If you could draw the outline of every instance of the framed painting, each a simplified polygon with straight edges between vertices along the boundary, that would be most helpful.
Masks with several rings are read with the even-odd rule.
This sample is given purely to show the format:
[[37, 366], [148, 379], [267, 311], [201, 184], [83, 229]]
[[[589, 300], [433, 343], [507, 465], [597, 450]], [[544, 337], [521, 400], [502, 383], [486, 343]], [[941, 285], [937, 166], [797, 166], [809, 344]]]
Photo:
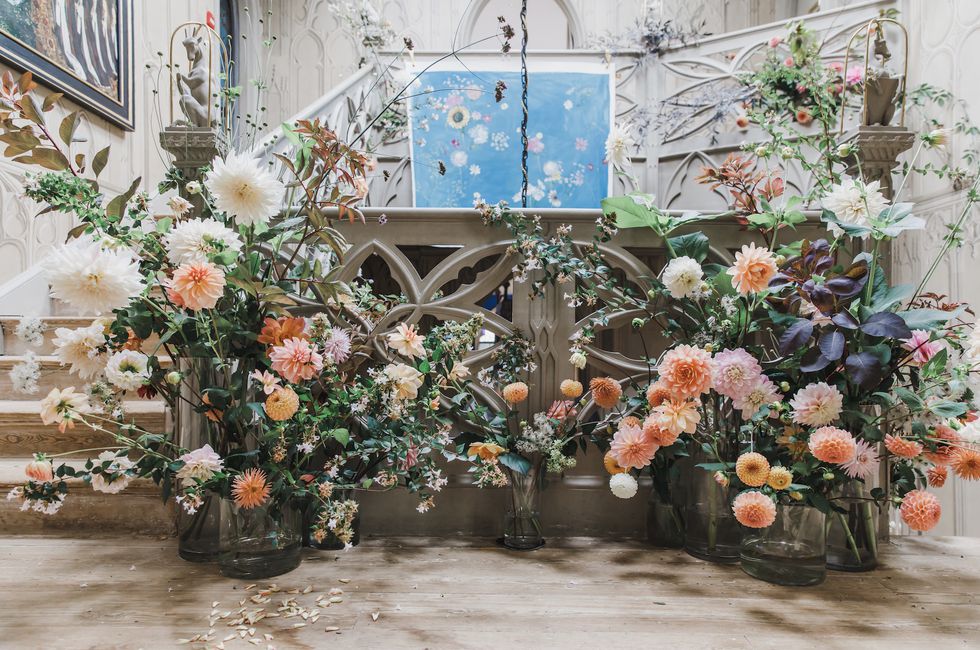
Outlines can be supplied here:
[[[421, 75], [410, 93], [409, 118], [412, 164], [413, 204], [417, 207], [471, 207], [477, 196], [493, 204], [502, 199], [519, 206], [522, 180], [520, 124], [522, 119], [519, 70], [469, 68], [428, 70]], [[528, 75], [528, 206], [535, 208], [596, 208], [611, 190], [612, 173], [605, 161], [605, 142], [612, 127], [614, 112], [614, 83], [612, 71], [602, 64], [575, 64], [574, 68], [536, 65]], [[498, 80], [507, 86], [499, 102], [495, 91]]]
[[132, 50], [132, 0], [0, 0], [0, 60], [21, 71], [30, 71], [37, 80], [128, 131], [134, 129]]

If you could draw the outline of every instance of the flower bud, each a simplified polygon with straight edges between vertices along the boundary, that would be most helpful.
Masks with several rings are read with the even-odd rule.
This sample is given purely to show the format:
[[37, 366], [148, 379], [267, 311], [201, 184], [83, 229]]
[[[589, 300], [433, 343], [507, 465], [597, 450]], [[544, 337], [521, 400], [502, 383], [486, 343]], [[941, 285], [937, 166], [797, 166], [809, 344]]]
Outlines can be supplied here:
[[779, 384], [779, 388], [783, 393], [789, 392], [790, 388], [790, 384], [786, 381], [784, 381]]
[[832, 472], [827, 472], [823, 474], [823, 479], [829, 481], [834, 479], [836, 475]]
[[788, 493], [790, 494], [789, 495], [792, 499], [796, 501], [801, 501], [803, 498], [803, 494], [798, 491], [792, 491]]
[[569, 360], [572, 365], [576, 368], [581, 370], [585, 368], [587, 364], [587, 358], [585, 354], [581, 352], [576, 352], [571, 355]]
[[837, 147], [836, 152], [839, 157], [843, 158], [847, 158], [855, 153], [855, 147], [850, 143], [843, 143]]
[[791, 158], [795, 156], [795, 150], [789, 146], [784, 146], [781, 151], [781, 155], [785, 158]]
[[634, 329], [640, 329], [645, 323], [644, 319], [640, 318], [636, 318], [632, 319], [631, 324]]
[[53, 480], [53, 468], [51, 462], [42, 455], [36, 455], [34, 460], [29, 463], [25, 468], [25, 474], [30, 480], [40, 482], [49, 482]]
[[729, 485], [729, 478], [724, 473], [720, 471], [716, 471], [714, 475], [714, 480], [719, 486], [726, 487]]
[[178, 371], [174, 370], [169, 372], [165, 376], [165, 380], [169, 385], [174, 386], [179, 385], [182, 379], [182, 374]]
[[201, 193], [202, 189], [201, 183], [197, 181], [189, 181], [185, 186], [186, 192], [190, 195], [197, 195]]

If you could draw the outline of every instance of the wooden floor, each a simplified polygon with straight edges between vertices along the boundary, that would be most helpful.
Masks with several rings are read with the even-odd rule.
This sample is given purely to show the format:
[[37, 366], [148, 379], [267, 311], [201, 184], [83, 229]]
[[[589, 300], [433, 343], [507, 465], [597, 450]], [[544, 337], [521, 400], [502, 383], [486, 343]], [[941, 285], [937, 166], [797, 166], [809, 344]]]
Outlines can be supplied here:
[[[231, 648], [357, 648], [365, 650], [407, 648], [762, 648], [925, 648], [980, 648], [980, 540], [963, 538], [906, 538], [887, 548], [883, 568], [868, 574], [833, 574], [817, 588], [783, 588], [752, 580], [738, 569], [694, 560], [681, 552], [652, 549], [641, 544], [571, 538], [530, 553], [507, 552], [483, 542], [432, 541], [416, 538], [368, 542], [349, 552], [310, 552], [298, 570], [246, 590], [247, 582], [221, 578], [213, 567], [189, 564], [177, 558], [173, 539], [69, 539], [13, 536], [0, 538], [0, 647], [13, 649], [206, 648], [205, 642], [180, 643], [209, 632], [209, 619], [214, 621], [211, 646]], [[235, 624], [243, 598], [246, 613], [275, 612], [290, 600], [279, 616], [243, 626], [244, 640]], [[309, 613], [321, 602], [316, 622]], [[263, 595], [273, 581], [278, 591]]]

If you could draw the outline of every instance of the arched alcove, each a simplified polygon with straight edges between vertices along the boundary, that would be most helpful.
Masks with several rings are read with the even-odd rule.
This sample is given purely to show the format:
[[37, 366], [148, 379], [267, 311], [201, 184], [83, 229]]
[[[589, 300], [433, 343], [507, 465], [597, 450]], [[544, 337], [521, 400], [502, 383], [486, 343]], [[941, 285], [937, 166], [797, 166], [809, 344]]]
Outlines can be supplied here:
[[[576, 11], [568, 0], [535, 0], [528, 3], [528, 24], [538, 26], [529, 42], [529, 49], [538, 50], [556, 50], [573, 49], [581, 46], [584, 40], [584, 33]], [[460, 31], [462, 44], [472, 42], [492, 34], [499, 29], [498, 17], [503, 16], [513, 28], [519, 32], [521, 0], [479, 0], [472, 3], [462, 21], [463, 27]]]

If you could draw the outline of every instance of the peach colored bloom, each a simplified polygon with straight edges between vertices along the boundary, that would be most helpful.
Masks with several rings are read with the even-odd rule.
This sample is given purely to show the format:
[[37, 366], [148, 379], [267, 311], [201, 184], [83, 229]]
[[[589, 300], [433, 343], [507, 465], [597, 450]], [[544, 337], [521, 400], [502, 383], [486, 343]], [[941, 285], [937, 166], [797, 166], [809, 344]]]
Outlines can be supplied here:
[[399, 323], [395, 332], [390, 333], [387, 337], [388, 346], [403, 356], [414, 358], [420, 358], [425, 356], [424, 341], [424, 337], [417, 332], [414, 325], [410, 325], [403, 323]]
[[35, 456], [35, 459], [28, 463], [25, 469], [26, 476], [31, 480], [39, 482], [48, 482], [53, 480], [54, 476], [51, 462], [43, 457]]
[[950, 462], [950, 466], [958, 477], [968, 480], [980, 480], [980, 452], [970, 448], [959, 448], [952, 456]]
[[772, 467], [767, 480], [767, 484], [772, 488], [778, 490], [784, 490], [789, 488], [792, 483], [793, 477], [792, 471], [784, 467], [776, 466], [777, 467]]
[[283, 421], [292, 417], [297, 411], [299, 407], [299, 398], [295, 391], [290, 387], [286, 386], [277, 389], [270, 395], [267, 398], [264, 406], [266, 413], [271, 420], [278, 421]]
[[927, 472], [927, 479], [929, 487], [939, 488], [943, 487], [948, 477], [948, 468], [942, 465], [938, 465], [930, 468]]
[[503, 447], [494, 443], [472, 443], [467, 451], [467, 457], [478, 457], [485, 461], [495, 461], [500, 454], [507, 450]]
[[522, 402], [527, 399], [529, 392], [529, 388], [527, 384], [523, 382], [515, 382], [505, 386], [502, 391], [502, 396], [506, 402], [513, 405]]
[[568, 417], [576, 415], [577, 411], [574, 407], [574, 402], [571, 400], [555, 400], [546, 412], [547, 417], [555, 419], [562, 420]]
[[914, 459], [923, 453], [923, 445], [916, 441], [896, 436], [885, 435], [885, 445], [888, 451], [896, 456], [906, 459]]
[[902, 519], [912, 530], [925, 532], [933, 528], [939, 523], [941, 515], [941, 506], [937, 497], [931, 493], [917, 489], [907, 493], [903, 499], [900, 510]]
[[285, 317], [277, 318], [267, 317], [264, 321], [264, 325], [257, 339], [258, 342], [269, 346], [278, 346], [288, 339], [295, 338], [308, 339], [309, 335], [306, 332], [306, 324], [305, 319], [296, 317]]
[[925, 450], [924, 453], [925, 458], [934, 463], [943, 465], [948, 463], [956, 449], [956, 445], [962, 442], [959, 435], [955, 430], [948, 426], [942, 424], [935, 427], [932, 441], [936, 446], [935, 451]]
[[595, 402], [599, 407], [606, 409], [614, 408], [622, 395], [622, 388], [618, 382], [608, 377], [595, 378], [590, 381], [589, 387]]
[[262, 385], [263, 391], [266, 395], [272, 394], [276, 389], [280, 387], [281, 380], [270, 372], [255, 370], [249, 376], [250, 378], [255, 380]]
[[193, 311], [214, 308], [218, 300], [222, 297], [225, 285], [225, 272], [212, 263], [193, 262], [180, 265], [167, 285], [185, 307]]
[[761, 492], [752, 490], [740, 493], [734, 500], [732, 508], [736, 519], [744, 526], [752, 528], [766, 528], [774, 523], [776, 515], [776, 507], [772, 499]]
[[560, 387], [560, 391], [565, 398], [576, 399], [582, 395], [584, 391], [584, 388], [581, 382], [570, 379], [566, 379], [561, 382]]
[[619, 423], [618, 428], [629, 427], [641, 427], [642, 429], [643, 423], [638, 417], [630, 415], [623, 418]]
[[688, 345], [680, 345], [665, 353], [661, 361], [658, 369], [660, 377], [659, 382], [672, 393], [673, 398], [690, 398], [698, 396], [709, 391], [712, 380], [712, 370], [711, 355], [706, 350]]
[[668, 429], [661, 426], [657, 414], [650, 414], [642, 424], [644, 435], [658, 446], [665, 447], [672, 445], [676, 441], [679, 436], [679, 432], [673, 432]]
[[658, 425], [674, 434], [689, 433], [694, 433], [701, 418], [695, 402], [687, 400], [667, 400], [655, 409], [656, 419]]
[[620, 466], [617, 462], [612, 452], [613, 451], [607, 451], [603, 459], [604, 466], [609, 474], [615, 474], [627, 472], [628, 470]]
[[263, 505], [270, 494], [271, 489], [268, 483], [266, 474], [261, 470], [256, 468], [251, 468], [236, 476], [233, 482], [232, 493], [235, 504], [244, 509], [251, 509]]
[[857, 449], [855, 440], [852, 434], [845, 430], [829, 426], [825, 426], [814, 431], [811, 435], [809, 441], [809, 448], [814, 457], [823, 462], [838, 464], [847, 463], [855, 457]]
[[789, 403], [793, 410], [792, 416], [795, 423], [818, 427], [828, 425], [839, 417], [842, 410], [843, 396], [837, 388], [824, 382], [814, 382], [799, 390]]
[[770, 471], [770, 464], [764, 456], [756, 452], [750, 452], [741, 455], [736, 462], [736, 474], [742, 482], [751, 487], [760, 487], [766, 484]]
[[660, 382], [658, 381], [651, 384], [646, 391], [646, 397], [648, 404], [651, 408], [657, 407], [672, 396], [669, 389]]
[[292, 383], [311, 379], [323, 369], [323, 358], [308, 341], [301, 338], [295, 337], [283, 341], [282, 345], [274, 347], [269, 352], [272, 368], [287, 380]]
[[632, 468], [641, 469], [649, 465], [658, 450], [658, 446], [644, 435], [642, 429], [637, 426], [621, 426], [614, 435], [610, 449], [613, 458], [619, 466], [627, 469]]
[[735, 263], [728, 269], [727, 274], [732, 276], [732, 284], [738, 292], [745, 295], [762, 291], [768, 287], [769, 282], [778, 270], [774, 255], [766, 248], [757, 247], [754, 242], [748, 245], [743, 245], [741, 251], [735, 254]]
[[805, 108], [801, 108], [796, 111], [795, 117], [797, 121], [800, 125], [805, 126], [809, 125], [813, 120], [813, 115], [809, 109]]

